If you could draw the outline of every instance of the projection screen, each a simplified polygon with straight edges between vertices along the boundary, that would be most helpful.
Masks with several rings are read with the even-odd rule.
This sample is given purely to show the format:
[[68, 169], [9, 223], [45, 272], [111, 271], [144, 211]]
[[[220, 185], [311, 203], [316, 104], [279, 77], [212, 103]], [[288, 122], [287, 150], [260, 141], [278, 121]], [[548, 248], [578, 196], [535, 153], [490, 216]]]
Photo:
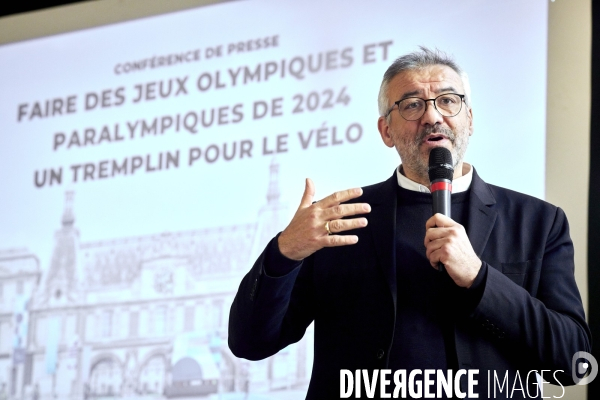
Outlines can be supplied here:
[[303, 399], [312, 368], [312, 326], [302, 340], [266, 360], [255, 362], [234, 358], [227, 346], [227, 317], [239, 282], [271, 237], [284, 228], [298, 205], [306, 176], [314, 179], [318, 199], [336, 190], [372, 184], [389, 178], [400, 161], [396, 151], [383, 145], [377, 130], [377, 96], [383, 72], [396, 57], [424, 46], [451, 53], [470, 76], [475, 131], [466, 158], [486, 181], [541, 198], [544, 194], [547, 4], [544, 0], [488, 2], [475, 1], [309, 1], [300, 2], [262, 1], [231, 2], [0, 46], [0, 186], [2, 190], [0, 225], [0, 357], [0, 383], [9, 394], [87, 398], [91, 396], [232, 396], [237, 393], [261, 393], [264, 399]]

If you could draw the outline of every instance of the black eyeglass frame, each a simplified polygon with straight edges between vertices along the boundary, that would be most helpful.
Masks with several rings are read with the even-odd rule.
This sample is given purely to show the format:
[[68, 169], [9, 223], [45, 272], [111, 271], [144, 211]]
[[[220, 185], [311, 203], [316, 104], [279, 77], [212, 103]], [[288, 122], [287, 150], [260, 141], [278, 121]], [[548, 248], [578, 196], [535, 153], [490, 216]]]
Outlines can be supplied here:
[[[408, 97], [403, 98], [393, 103], [393, 104], [388, 110], [385, 115], [386, 119], [397, 105], [399, 108], [399, 103], [405, 100], [413, 98], [421, 100], [425, 102], [426, 106], [424, 109], [423, 114], [417, 118], [412, 120], [407, 119], [403, 116], [401, 112], [399, 111], [400, 116], [404, 119], [408, 121], [412, 121], [420, 119], [425, 113], [427, 109], [427, 102], [432, 101], [435, 109], [440, 115], [447, 117], [453, 117], [459, 114], [462, 109], [463, 101], [466, 105], [465, 94], [449, 93], [444, 93], [432, 99], [425, 99], [418, 97], [414, 96]], [[461, 106], [457, 112], [453, 115], [445, 115], [440, 112], [437, 107], [436, 102], [437, 99], [443, 96], [450, 95], [457, 95], [461, 100]]]

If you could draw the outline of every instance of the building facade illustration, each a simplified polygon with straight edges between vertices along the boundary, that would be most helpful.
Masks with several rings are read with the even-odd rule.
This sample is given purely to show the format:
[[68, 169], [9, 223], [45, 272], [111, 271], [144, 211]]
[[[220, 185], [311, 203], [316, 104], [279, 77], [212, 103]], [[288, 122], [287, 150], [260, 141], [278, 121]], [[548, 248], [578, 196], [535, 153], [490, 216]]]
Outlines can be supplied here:
[[23, 249], [0, 251], [0, 399], [51, 399], [140, 398], [213, 397], [228, 393], [279, 393], [284, 400], [286, 390], [306, 388], [312, 366], [312, 338], [310, 334], [300, 342], [263, 361], [251, 362], [234, 357], [226, 344], [229, 310], [241, 279], [274, 233], [281, 229], [287, 208], [279, 202], [278, 164], [271, 162], [267, 202], [258, 212], [257, 222], [231, 226], [85, 242], [81, 242], [74, 204], [74, 193], [67, 192], [60, 228], [55, 232], [53, 252], [47, 268], [32, 254]]

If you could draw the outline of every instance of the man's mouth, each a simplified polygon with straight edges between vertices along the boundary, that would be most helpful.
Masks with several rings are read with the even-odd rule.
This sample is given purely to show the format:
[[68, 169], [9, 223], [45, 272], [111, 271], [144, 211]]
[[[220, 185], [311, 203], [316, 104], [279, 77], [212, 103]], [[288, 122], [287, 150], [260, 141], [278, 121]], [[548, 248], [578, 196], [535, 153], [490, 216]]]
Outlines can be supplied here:
[[427, 136], [424, 139], [425, 142], [436, 142], [441, 141], [445, 139], [448, 139], [445, 135], [441, 134], [431, 134]]

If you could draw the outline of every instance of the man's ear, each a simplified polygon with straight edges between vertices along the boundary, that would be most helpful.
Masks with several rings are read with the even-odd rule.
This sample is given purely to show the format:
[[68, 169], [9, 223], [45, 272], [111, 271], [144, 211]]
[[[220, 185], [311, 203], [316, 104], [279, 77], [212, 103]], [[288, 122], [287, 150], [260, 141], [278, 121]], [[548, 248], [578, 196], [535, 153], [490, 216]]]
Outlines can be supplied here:
[[472, 108], [469, 107], [468, 111], [469, 125], [469, 129], [470, 131], [469, 136], [471, 136], [472, 135], [474, 131], [473, 120], [473, 115]]
[[388, 122], [385, 117], [381, 116], [380, 116], [378, 120], [378, 129], [382, 139], [385, 145], [391, 148], [394, 147], [393, 139], [392, 139]]

